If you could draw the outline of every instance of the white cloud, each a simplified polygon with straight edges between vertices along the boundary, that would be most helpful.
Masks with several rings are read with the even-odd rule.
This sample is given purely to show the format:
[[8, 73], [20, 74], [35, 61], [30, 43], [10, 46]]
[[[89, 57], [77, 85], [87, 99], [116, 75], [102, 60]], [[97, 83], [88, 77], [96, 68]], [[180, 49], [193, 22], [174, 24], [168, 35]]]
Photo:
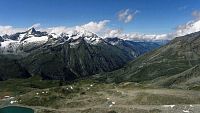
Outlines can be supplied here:
[[60, 26], [48, 28], [45, 30], [43, 30], [51, 33], [58, 33], [58, 34], [62, 33], [66, 33], [71, 32], [75, 30], [79, 31], [80, 30], [84, 30], [82, 29], [92, 32], [99, 34], [97, 33], [103, 32], [103, 30], [105, 30], [107, 26], [107, 23], [111, 22], [110, 21], [110, 20], [102, 20], [104, 21], [94, 22], [93, 21], [83, 25], [70, 27], [62, 26]]
[[194, 11], [193, 10], [192, 15], [194, 18], [194, 20], [192, 20], [184, 24], [177, 26], [176, 31], [172, 33], [170, 33], [167, 35], [174, 38], [175, 37], [183, 36], [191, 33], [192, 33], [200, 31], [200, 11]]
[[133, 18], [133, 15], [129, 15], [128, 14], [127, 19], [126, 18], [124, 22], [126, 23], [130, 22]]
[[17, 28], [10, 26], [0, 26], [0, 35], [9, 34], [13, 34], [17, 32], [21, 32], [27, 29], [23, 28]]
[[192, 12], [192, 16], [196, 18], [196, 19], [200, 19], [200, 11], [196, 11], [198, 10]]
[[109, 24], [110, 20], [102, 20], [104, 21], [94, 22], [93, 21], [81, 26], [79, 26], [89, 31], [96, 33], [100, 32], [105, 29], [105, 28], [108, 22]]
[[175, 33], [175, 36], [181, 36], [195, 32], [200, 31], [200, 19], [198, 20], [189, 21], [188, 23], [181, 25], [178, 26]]
[[200, 31], [200, 11], [194, 11], [193, 10], [192, 15], [195, 19], [186, 23], [182, 25], [177, 26], [176, 31], [173, 33], [172, 33], [174, 37], [181, 36], [196, 32]]
[[105, 35], [105, 37], [116, 37], [126, 40], [142, 41], [146, 41], [159, 40], [163, 40], [168, 39], [168, 35], [166, 34], [157, 35], [155, 34], [150, 34], [134, 33], [123, 33], [123, 31], [121, 30], [114, 29], [116, 30], [109, 30]]
[[118, 15], [118, 20], [124, 22], [124, 23], [128, 23], [132, 21], [137, 13], [139, 13], [139, 11], [137, 10], [133, 12], [129, 10], [131, 9], [125, 9], [127, 10], [122, 10], [118, 12], [117, 17]]
[[30, 28], [38, 28], [42, 25], [39, 23], [35, 23], [37, 24], [33, 24]]
[[58, 33], [56, 34], [67, 33], [69, 30], [70, 29], [64, 26], [56, 26], [58, 27], [53, 27], [45, 29], [42, 30], [45, 31], [46, 31], [50, 33]]
[[123, 33], [123, 31], [119, 29], [109, 29], [105, 32], [104, 37], [120, 37]]

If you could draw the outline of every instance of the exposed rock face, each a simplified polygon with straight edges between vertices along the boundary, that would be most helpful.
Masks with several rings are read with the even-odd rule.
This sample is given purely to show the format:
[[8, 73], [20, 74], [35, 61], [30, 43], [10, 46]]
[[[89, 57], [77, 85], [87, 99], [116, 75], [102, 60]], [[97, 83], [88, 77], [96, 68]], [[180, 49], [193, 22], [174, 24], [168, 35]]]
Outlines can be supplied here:
[[3, 42], [4, 40], [0, 35], [0, 42]]

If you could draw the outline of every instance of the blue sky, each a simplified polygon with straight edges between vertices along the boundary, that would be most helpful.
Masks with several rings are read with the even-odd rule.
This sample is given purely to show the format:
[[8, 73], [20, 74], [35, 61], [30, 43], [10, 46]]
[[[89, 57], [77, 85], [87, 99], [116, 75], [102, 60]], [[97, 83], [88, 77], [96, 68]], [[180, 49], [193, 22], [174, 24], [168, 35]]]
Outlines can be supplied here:
[[[72, 26], [85, 24], [91, 21], [97, 22], [104, 20], [110, 20], [108, 26], [111, 28], [117, 28], [122, 29], [126, 32], [137, 32], [151, 34], [159, 34], [172, 32], [177, 26], [185, 23], [193, 19], [191, 13], [196, 10], [199, 11], [200, 9], [200, 0], [0, 0], [0, 25], [4, 26], [9, 25], [17, 27], [27, 27], [32, 25], [36, 23], [41, 23], [42, 27], [63, 26]], [[129, 13], [134, 13], [135, 11], [139, 11], [133, 15], [133, 19], [129, 22], [126, 23], [118, 20], [118, 15], [120, 11], [124, 11], [129, 8]]]

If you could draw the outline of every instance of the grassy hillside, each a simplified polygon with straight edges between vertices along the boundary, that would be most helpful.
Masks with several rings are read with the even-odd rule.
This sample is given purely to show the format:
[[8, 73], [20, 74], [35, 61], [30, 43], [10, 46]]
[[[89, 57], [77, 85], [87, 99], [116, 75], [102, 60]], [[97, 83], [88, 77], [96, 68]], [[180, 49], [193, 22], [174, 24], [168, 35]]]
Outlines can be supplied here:
[[[118, 82], [127, 81], [140, 82], [144, 82], [151, 81], [152, 84], [152, 79], [154, 83], [157, 79], [162, 78], [166, 78], [174, 76], [187, 70], [191, 68], [195, 68], [194, 66], [200, 64], [200, 32], [196, 33], [190, 34], [182, 37], [178, 37], [176, 38], [166, 45], [155, 50], [142, 56], [141, 56], [135, 60], [129, 63], [124, 67], [118, 70], [100, 75], [98, 75], [94, 76], [100, 79], [105, 80], [105, 79], [109, 82]], [[198, 74], [194, 73], [195, 76], [199, 76]], [[165, 85], [161, 83], [162, 85], [167, 86]], [[193, 71], [190, 72], [193, 73]]]
[[162, 77], [157, 79], [152, 82], [156, 85], [158, 85], [165, 86], [175, 88], [173, 87], [177, 88], [192, 89], [199, 89], [200, 87], [200, 65], [197, 65], [187, 70], [173, 76], [166, 78], [162, 78]]

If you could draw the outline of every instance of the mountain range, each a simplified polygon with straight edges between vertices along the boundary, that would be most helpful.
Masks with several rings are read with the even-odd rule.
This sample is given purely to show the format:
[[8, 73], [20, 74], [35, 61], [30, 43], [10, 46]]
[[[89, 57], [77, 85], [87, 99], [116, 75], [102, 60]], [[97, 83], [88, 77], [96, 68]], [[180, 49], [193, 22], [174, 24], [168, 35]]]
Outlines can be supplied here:
[[4, 35], [0, 37], [0, 80], [5, 80], [11, 78], [26, 78], [32, 76], [38, 75], [43, 77], [43, 79], [49, 79], [64, 80], [68, 81], [73, 80], [77, 78], [84, 77], [100, 73], [112, 71], [120, 68], [130, 61], [143, 54], [161, 46], [158, 42], [138, 42], [127, 40], [123, 40], [116, 37], [112, 38], [102, 38], [95, 34], [89, 31], [83, 29], [79, 30], [72, 30], [66, 33], [57, 34], [38, 31], [33, 28], [29, 29], [29, 30], [10, 35]]

